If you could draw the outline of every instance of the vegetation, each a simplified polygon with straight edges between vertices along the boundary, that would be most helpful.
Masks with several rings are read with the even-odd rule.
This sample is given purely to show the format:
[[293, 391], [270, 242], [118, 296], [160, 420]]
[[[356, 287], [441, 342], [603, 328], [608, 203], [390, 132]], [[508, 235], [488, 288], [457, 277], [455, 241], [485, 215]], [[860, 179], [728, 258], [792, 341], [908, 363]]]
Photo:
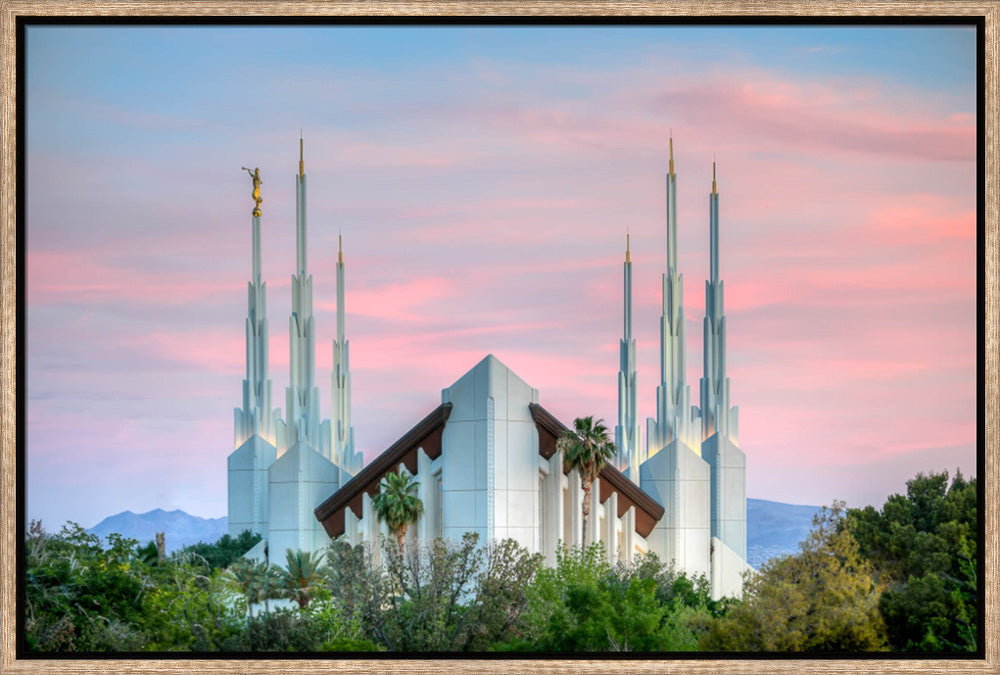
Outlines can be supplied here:
[[978, 522], [976, 480], [966, 481], [959, 471], [950, 484], [946, 473], [919, 475], [907, 482], [907, 494], [891, 496], [880, 511], [870, 507], [849, 511], [845, 527], [858, 542], [861, 555], [873, 565], [879, 583], [885, 588], [878, 609], [885, 620], [889, 641], [895, 651], [975, 651], [977, 647], [978, 588], [977, 561]]
[[336, 539], [324, 553], [287, 552], [284, 567], [238, 558], [258, 541], [248, 534], [183, 549], [159, 560], [153, 548], [112, 534], [104, 544], [72, 522], [53, 535], [33, 521], [25, 539], [25, 636], [27, 649], [37, 652], [112, 652], [157, 651], [231, 652], [388, 650], [414, 652], [537, 651], [796, 651], [831, 654], [886, 650], [952, 652], [974, 651], [978, 643], [977, 505], [976, 481], [934, 473], [909, 480], [906, 494], [890, 497], [882, 508], [844, 510], [842, 503], [821, 511], [797, 554], [773, 559], [746, 580], [742, 599], [711, 600], [707, 580], [687, 577], [650, 554], [626, 564], [610, 562], [601, 544], [558, 549], [555, 567], [544, 567], [540, 556], [509, 540], [482, 545], [474, 533], [457, 542], [437, 540], [404, 548], [398, 535], [358, 547]]
[[565, 431], [557, 442], [557, 449], [564, 453], [564, 460], [571, 470], [576, 469], [579, 473], [584, 494], [582, 509], [583, 514], [582, 523], [583, 530], [582, 539], [584, 546], [588, 546], [588, 525], [591, 506], [591, 494], [592, 486], [603, 467], [615, 454], [615, 447], [608, 437], [608, 431], [601, 420], [594, 421], [592, 416], [574, 419], [574, 429]]
[[845, 652], [885, 650], [887, 646], [885, 624], [878, 610], [879, 588], [873, 578], [871, 565], [860, 556], [857, 543], [842, 525], [843, 504], [835, 504], [832, 509], [824, 508], [814, 519], [814, 528], [797, 555], [779, 557], [766, 563], [758, 574], [747, 580], [744, 600], [733, 604], [726, 615], [715, 620], [700, 643], [705, 650]]
[[387, 474], [380, 483], [379, 491], [372, 500], [372, 505], [379, 520], [385, 522], [390, 532], [396, 537], [399, 549], [403, 549], [407, 530], [410, 523], [414, 522], [422, 515], [424, 508], [422, 502], [415, 494], [419, 484], [408, 474], [404, 472]]

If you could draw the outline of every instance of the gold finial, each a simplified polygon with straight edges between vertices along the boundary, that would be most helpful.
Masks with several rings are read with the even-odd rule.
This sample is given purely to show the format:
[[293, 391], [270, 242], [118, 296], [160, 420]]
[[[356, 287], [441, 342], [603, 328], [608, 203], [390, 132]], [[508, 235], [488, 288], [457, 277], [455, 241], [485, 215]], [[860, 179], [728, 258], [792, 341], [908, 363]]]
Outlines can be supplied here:
[[304, 177], [304, 172], [303, 149], [303, 139], [300, 130], [300, 151], [299, 170], [299, 174], [300, 178]]
[[713, 158], [713, 170], [712, 193], [713, 196], [717, 195], [716, 171], [716, 164]]
[[262, 183], [259, 172], [259, 168], [255, 168], [252, 172], [248, 167], [242, 167], [242, 169], [248, 172], [252, 179], [253, 183], [252, 194], [255, 204], [252, 214], [255, 217], [260, 217], [262, 212], [261, 213], [260, 205], [262, 201], [260, 187]]
[[341, 266], [343, 264], [342, 247], [342, 235], [338, 233], [338, 262]]
[[630, 251], [629, 234], [627, 230], [627, 237], [626, 242], [627, 240], [626, 255], [626, 261], [625, 259], [626, 264], [630, 264]]
[[672, 133], [672, 129], [671, 132], [669, 144], [670, 146], [669, 171], [669, 174], [672, 179], [674, 176], [674, 160], [673, 156]]

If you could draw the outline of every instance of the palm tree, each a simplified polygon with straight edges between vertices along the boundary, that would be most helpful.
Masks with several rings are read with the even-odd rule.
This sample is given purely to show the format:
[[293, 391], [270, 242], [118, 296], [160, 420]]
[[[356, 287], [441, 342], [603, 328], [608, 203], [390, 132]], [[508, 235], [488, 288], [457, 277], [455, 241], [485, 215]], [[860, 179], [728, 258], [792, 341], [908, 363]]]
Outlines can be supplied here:
[[269, 613], [269, 600], [280, 597], [280, 568], [265, 561], [261, 561], [253, 565], [252, 574], [254, 578], [254, 582], [251, 587], [251, 594], [256, 602], [264, 602], [265, 613]]
[[424, 509], [422, 501], [417, 497], [415, 493], [419, 485], [410, 475], [404, 472], [397, 473], [389, 473], [384, 477], [379, 486], [379, 491], [372, 500], [372, 505], [379, 520], [385, 522], [391, 533], [395, 535], [400, 551], [403, 550], [407, 528], [409, 524], [416, 521], [423, 513]]
[[286, 552], [286, 569], [280, 571], [280, 586], [283, 595], [296, 601], [301, 609], [305, 609], [308, 605], [316, 588], [322, 583], [324, 570], [321, 564], [322, 552], [313, 552], [293, 551], [289, 549]]
[[574, 419], [574, 429], [564, 431], [557, 442], [557, 450], [564, 452], [564, 460], [571, 470], [576, 468], [579, 472], [584, 493], [583, 506], [583, 544], [588, 545], [587, 536], [591, 502], [591, 489], [602, 468], [615, 453], [615, 446], [608, 438], [608, 430], [600, 419], [595, 422], [592, 416]]
[[247, 599], [247, 605], [250, 618], [253, 618], [252, 609], [253, 597], [255, 593], [256, 579], [255, 567], [251, 561], [241, 558], [230, 565], [227, 570], [229, 578], [234, 582], [241, 592]]

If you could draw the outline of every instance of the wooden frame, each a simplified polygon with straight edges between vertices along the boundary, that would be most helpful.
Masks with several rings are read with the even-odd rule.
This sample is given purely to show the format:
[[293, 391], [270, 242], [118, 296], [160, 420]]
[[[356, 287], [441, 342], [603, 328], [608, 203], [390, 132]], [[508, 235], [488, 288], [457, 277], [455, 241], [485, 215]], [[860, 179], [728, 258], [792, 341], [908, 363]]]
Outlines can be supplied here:
[[[998, 116], [998, 58], [1000, 4], [996, 0], [943, 2], [801, 2], [774, 0], [748, 2], [656, 0], [579, 2], [469, 2], [453, 0], [396, 1], [379, 4], [368, 2], [230, 2], [186, 0], [148, 1], [1, 0], [0, 27], [2, 34], [2, 221], [0, 225], [0, 325], [2, 406], [0, 410], [0, 582], [3, 591], [0, 609], [0, 673], [67, 672], [327, 672], [334, 666], [338, 672], [537, 672], [629, 672], [839, 673], [844, 671], [994, 673], [1000, 668], [1000, 582], [998, 578], [1000, 518], [1000, 461], [997, 437], [1000, 406], [998, 271], [1000, 259], [998, 196], [1000, 120]], [[428, 15], [658, 16], [680, 14], [703, 16], [887, 16], [957, 15], [985, 17], [986, 61], [985, 84], [986, 254], [985, 469], [986, 502], [981, 512], [986, 524], [985, 591], [986, 633], [985, 660], [885, 659], [832, 660], [804, 659], [651, 661], [647, 660], [557, 660], [545, 661], [487, 660], [396, 661], [383, 659], [331, 662], [312, 660], [263, 660], [252, 663], [218, 660], [16, 660], [14, 640], [16, 547], [15, 457], [15, 386], [18, 364], [15, 359], [16, 293], [15, 83], [15, 20], [21, 16], [143, 15], [152, 17], [223, 16], [233, 13], [244, 15]]]

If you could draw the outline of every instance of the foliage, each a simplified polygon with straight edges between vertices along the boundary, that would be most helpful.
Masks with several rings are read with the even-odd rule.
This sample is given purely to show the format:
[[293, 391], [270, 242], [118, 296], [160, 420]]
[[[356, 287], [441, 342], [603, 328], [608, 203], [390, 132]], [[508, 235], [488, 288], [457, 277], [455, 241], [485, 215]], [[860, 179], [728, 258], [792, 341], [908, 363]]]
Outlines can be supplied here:
[[846, 526], [859, 543], [861, 555], [873, 564], [881, 582], [886, 586], [879, 607], [885, 620], [890, 643], [895, 651], [975, 651], [977, 646], [978, 582], [976, 562], [978, 523], [976, 479], [966, 481], [959, 471], [949, 485], [947, 471], [939, 474], [920, 474], [907, 482], [907, 494], [890, 496], [880, 511], [870, 507], [849, 511]]
[[397, 539], [398, 546], [401, 550], [404, 545], [406, 533], [409, 524], [416, 521], [422, 514], [424, 510], [422, 502], [415, 494], [419, 484], [408, 474], [404, 472], [386, 474], [379, 486], [379, 491], [372, 500], [372, 505], [379, 520], [385, 522], [389, 530]]
[[45, 533], [38, 521], [30, 524], [25, 543], [26, 558], [25, 635], [27, 648], [34, 651], [128, 651], [142, 648], [143, 636], [135, 626], [143, 617], [145, 596], [149, 583], [145, 566], [135, 556], [135, 541], [113, 534], [108, 537], [108, 547], [102, 547], [98, 537], [87, 533], [77, 524], [68, 522], [56, 536]]
[[832, 509], [824, 507], [814, 519], [812, 532], [800, 546], [800, 553], [771, 560], [745, 583], [744, 601], [732, 604], [725, 615], [712, 621], [701, 641], [701, 647], [708, 650], [845, 652], [883, 650], [887, 648], [885, 626], [878, 608], [880, 591], [874, 579], [871, 565], [861, 557], [857, 542], [843, 526], [843, 503], [835, 503]]
[[583, 529], [582, 542], [588, 546], [588, 525], [591, 506], [591, 492], [593, 483], [597, 478], [602, 468], [615, 454], [615, 447], [608, 437], [608, 431], [602, 420], [594, 421], [592, 416], [574, 419], [574, 430], [565, 430], [557, 442], [557, 450], [564, 452], [564, 460], [571, 470], [576, 469], [579, 473], [584, 496], [582, 509], [583, 513], [582, 525]]
[[293, 600], [298, 604], [300, 609], [305, 609], [315, 593], [316, 589], [324, 583], [324, 570], [322, 566], [323, 553], [319, 552], [309, 552], [286, 550], [286, 569], [279, 571], [279, 596]]
[[330, 589], [347, 615], [359, 619], [371, 639], [391, 651], [464, 651], [487, 648], [494, 642], [508, 639], [517, 633], [527, 600], [525, 589], [542, 561], [512, 540], [506, 540], [486, 549], [478, 547], [478, 535], [468, 532], [459, 544], [436, 540], [425, 546], [415, 546], [406, 552], [397, 547], [382, 545], [381, 563], [369, 548], [349, 545], [339, 540], [330, 546]]
[[653, 555], [641, 557], [632, 564], [611, 565], [601, 542], [583, 549], [559, 547], [556, 567], [541, 569], [528, 591], [529, 601], [524, 620], [526, 628], [524, 635], [500, 647], [504, 649], [555, 651], [631, 651], [635, 650], [678, 651], [696, 649], [699, 626], [709, 619], [708, 586], [704, 579], [691, 580], [661, 562]]
[[148, 637], [144, 649], [158, 651], [189, 651], [206, 652], [219, 650], [222, 644], [242, 630], [242, 609], [235, 604], [230, 582], [222, 569], [206, 570], [202, 561], [191, 554], [174, 556], [170, 562], [155, 569], [155, 585], [150, 589], [142, 626]]
[[[225, 569], [239, 559], [261, 540], [261, 536], [244, 529], [235, 539], [229, 534], [223, 535], [219, 540], [213, 543], [199, 543], [185, 547], [174, 556], [196, 555], [212, 571], [218, 569]], [[155, 545], [151, 541], [152, 551], [155, 556]]]

